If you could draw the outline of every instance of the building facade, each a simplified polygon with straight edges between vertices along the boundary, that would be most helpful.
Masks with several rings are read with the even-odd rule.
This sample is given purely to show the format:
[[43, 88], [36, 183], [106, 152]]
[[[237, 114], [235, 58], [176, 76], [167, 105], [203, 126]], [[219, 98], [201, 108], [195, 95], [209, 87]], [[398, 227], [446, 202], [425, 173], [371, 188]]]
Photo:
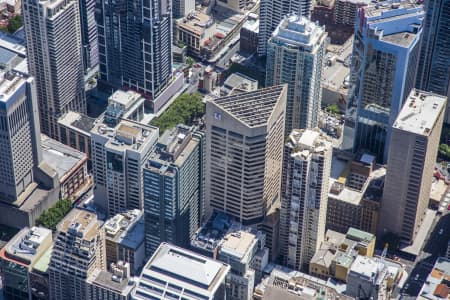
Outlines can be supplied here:
[[41, 144], [39, 129], [38, 108], [36, 97], [35, 82], [33, 78], [25, 78], [14, 74], [0, 73], [0, 92], [2, 96], [0, 100], [0, 164], [1, 168], [0, 177], [0, 200], [9, 203], [15, 202], [20, 195], [34, 182], [34, 174], [38, 165], [42, 161]]
[[268, 41], [282, 19], [287, 15], [291, 13], [294, 13], [300, 16], [309, 17], [312, 6], [312, 0], [262, 0], [260, 4], [260, 22], [259, 26], [258, 49], [258, 55], [262, 57], [266, 55]]
[[70, 110], [86, 113], [86, 102], [84, 88], [83, 63], [80, 24], [80, 13], [77, 1], [64, 0], [54, 1], [47, 1], [23, 1], [23, 17], [27, 48], [26, 47], [29, 74], [35, 77], [40, 120], [41, 132], [53, 138], [58, 140], [58, 129], [57, 122], [58, 118]]
[[386, 3], [379, 5], [372, 4], [359, 10], [355, 27], [355, 34], [350, 75], [352, 88], [349, 92], [348, 106], [357, 105], [356, 120], [356, 133], [354, 137], [354, 148], [355, 152], [362, 149], [376, 155], [378, 162], [386, 163], [390, 136], [390, 128], [394, 122], [404, 102], [415, 83], [417, 63], [419, 56], [422, 25], [424, 14], [422, 6], [404, 0], [394, 4]]
[[101, 223], [94, 213], [74, 208], [69, 213], [57, 226], [54, 247], [51, 255], [49, 269], [48, 268], [50, 287], [50, 299], [58, 300], [71, 299], [78, 299], [82, 300], [87, 299], [88, 291], [88, 285], [86, 280], [95, 269], [105, 269], [104, 244], [104, 231], [101, 227]]
[[281, 84], [288, 84], [288, 88], [285, 123], [285, 135], [289, 134], [291, 130], [302, 128], [312, 128], [317, 126], [322, 94], [321, 81], [327, 43], [327, 34], [323, 28], [304, 17], [296, 15], [289, 15], [282, 20], [272, 35], [268, 42], [267, 50], [266, 81], [266, 86], [271, 86]]
[[293, 130], [285, 147], [283, 167], [282, 195], [280, 225], [280, 238], [281, 254], [286, 265], [296, 270], [305, 269], [316, 251], [324, 239], [326, 218], [328, 190], [331, 165], [332, 149], [331, 141], [317, 130]]
[[286, 100], [287, 86], [282, 85], [215, 99], [207, 102], [206, 107], [206, 151], [207, 155], [206, 180], [206, 195], [209, 207], [227, 213], [235, 217], [244, 225], [261, 223], [266, 214], [274, 203], [279, 202], [280, 196], [282, 153], [282, 146], [284, 137], [284, 112]]
[[81, 29], [82, 49], [84, 70], [87, 71], [97, 66], [99, 61], [98, 42], [97, 26], [95, 19], [95, 10], [96, 0], [79, 0], [80, 19]]
[[[427, 0], [425, 3], [425, 9], [426, 13], [424, 23], [424, 30], [421, 45], [420, 60], [417, 73], [416, 88], [421, 90], [433, 92], [450, 98], [450, 32], [448, 29], [450, 25], [450, 0]], [[447, 115], [444, 122], [448, 123], [450, 121]]]
[[157, 0], [132, 2], [123, 1], [119, 3], [101, 0], [96, 2], [96, 18], [98, 30], [99, 56], [99, 84], [109, 92], [112, 88], [116, 89], [121, 87], [133, 90], [143, 95], [149, 99], [154, 99], [162, 92], [172, 78], [172, 9], [170, 1]]
[[406, 243], [412, 243], [421, 225], [429, 203], [434, 167], [436, 160], [446, 105], [446, 97], [420, 91], [413, 89], [392, 128], [392, 133], [389, 150], [388, 167], [380, 214], [379, 234], [384, 234], [388, 232], [396, 234]]
[[178, 125], [177, 127], [166, 131], [160, 139], [145, 165], [143, 172], [143, 189], [144, 195], [146, 255], [151, 256], [162, 242], [167, 242], [187, 249], [190, 240], [200, 225], [201, 216], [203, 209], [205, 181], [204, 167], [204, 135], [193, 127]]
[[158, 138], [159, 132], [158, 128], [144, 125], [136, 122], [125, 120], [118, 120], [106, 123], [104, 117], [102, 121], [97, 123], [91, 132], [91, 141], [93, 172], [96, 188], [94, 191], [96, 202], [100, 207], [106, 211], [108, 216], [112, 216], [130, 209], [143, 209], [143, 166], [146, 162]]

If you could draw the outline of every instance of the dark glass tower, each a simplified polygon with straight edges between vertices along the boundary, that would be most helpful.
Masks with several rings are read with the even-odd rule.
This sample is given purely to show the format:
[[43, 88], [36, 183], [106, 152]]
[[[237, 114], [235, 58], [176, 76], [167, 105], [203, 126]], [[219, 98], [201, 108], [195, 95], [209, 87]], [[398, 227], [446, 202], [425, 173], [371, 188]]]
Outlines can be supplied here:
[[97, 0], [96, 17], [98, 28], [100, 79], [99, 86], [107, 86], [111, 88], [122, 88], [134, 90], [151, 99], [159, 95], [171, 78], [172, 62], [171, 46], [172, 42], [172, 22], [170, 1], [164, 0], [137, 0], [133, 1], [117, 0], [110, 1], [106, 0]]

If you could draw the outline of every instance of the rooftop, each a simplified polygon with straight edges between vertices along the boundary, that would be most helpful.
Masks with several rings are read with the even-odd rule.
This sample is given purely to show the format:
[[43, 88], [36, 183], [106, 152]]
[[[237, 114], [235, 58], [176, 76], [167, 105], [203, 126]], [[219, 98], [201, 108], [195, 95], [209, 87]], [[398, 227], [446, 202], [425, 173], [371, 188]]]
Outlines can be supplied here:
[[115, 242], [119, 244], [127, 246], [128, 248], [137, 249], [143, 243], [145, 238], [144, 225], [143, 211], [136, 209], [118, 214], [106, 221], [104, 225], [105, 230], [106, 238]]
[[393, 126], [394, 128], [420, 135], [428, 136], [435, 125], [439, 117], [445, 108], [446, 106], [446, 97], [435, 94], [420, 91], [413, 89], [408, 97]]
[[221, 96], [225, 96], [233, 94], [237, 92], [247, 92], [256, 91], [258, 88], [258, 82], [257, 80], [237, 72], [238, 73], [232, 73], [225, 81], [221, 90]]
[[266, 125], [275, 107], [279, 102], [286, 90], [286, 85], [280, 85], [278, 86], [264, 88], [251, 92], [247, 92], [230, 96], [210, 100], [212, 102], [232, 115], [239, 120], [251, 127]]
[[[135, 291], [136, 295], [136, 299], [142, 299], [138, 296], [156, 293], [147, 287], [152, 285], [156, 285], [163, 289], [168, 288], [172, 290], [170, 291], [175, 291], [183, 296], [194, 297], [189, 295], [194, 292], [194, 296], [197, 295], [211, 299], [219, 287], [223, 284], [230, 267], [225, 264], [184, 249], [164, 243], [162, 243], [153, 255], [144, 268]], [[166, 283], [170, 283], [169, 288]]]
[[379, 269], [379, 263], [371, 258], [358, 255], [355, 260], [351, 267], [350, 271], [370, 279], [374, 278], [377, 276]]
[[314, 153], [318, 154], [322, 154], [327, 151], [332, 151], [332, 142], [330, 138], [323, 134], [317, 129], [295, 129], [290, 133], [288, 142], [292, 150], [291, 154], [292, 156], [305, 158], [309, 156]]
[[187, 16], [176, 21], [178, 26], [196, 34], [197, 35], [202, 35], [202, 34], [205, 30], [207, 28], [213, 25], [214, 23], [213, 19], [208, 15], [204, 13], [201, 11], [197, 10], [197, 11], [191, 13]]
[[3, 259], [9, 260], [15, 262], [17, 262], [22, 265], [30, 265], [43, 254], [46, 249], [52, 244], [52, 233], [49, 229], [41, 227], [30, 227], [32, 228], [25, 227], [11, 239], [5, 247], [4, 255], [1, 255]]
[[9, 64], [12, 60], [18, 56], [18, 54], [5, 48], [1, 47], [0, 48], [0, 65], [5, 65]]
[[92, 240], [98, 233], [101, 223], [97, 220], [97, 216], [93, 213], [88, 211], [77, 208], [73, 208], [68, 214], [57, 226], [57, 232], [64, 232], [73, 235], [75, 235], [85, 240]]
[[416, 3], [416, 1], [405, 0], [395, 1], [395, 2], [387, 0], [388, 1], [380, 1], [379, 3], [370, 5], [366, 7], [364, 11], [366, 16], [370, 18], [375, 21], [379, 19], [396, 18], [400, 18], [410, 14], [414, 14], [418, 11], [422, 9], [422, 5]]
[[311, 21], [305, 17], [292, 14], [287, 16], [281, 21], [279, 25], [272, 34], [271, 42], [284, 45], [303, 47], [301, 48], [312, 52], [316, 45], [321, 44], [327, 35], [325, 28]]
[[43, 274], [46, 274], [49, 266], [52, 252], [52, 247], [49, 247], [39, 259], [35, 261], [35, 262], [33, 266], [33, 270], [37, 271]]
[[123, 278], [120, 278], [116, 275], [110, 272], [98, 269], [95, 269], [87, 280], [91, 284], [101, 287], [108, 290], [111, 290], [121, 295], [129, 295], [134, 287], [134, 282], [130, 280], [131, 279], [127, 277]]
[[72, 173], [72, 171], [76, 169], [86, 162], [87, 158], [86, 154], [79, 151], [73, 148], [63, 144], [45, 135], [41, 134], [41, 143], [43, 159], [47, 164], [55, 170], [58, 174], [60, 181], [64, 181], [64, 179]]
[[432, 270], [428, 276], [419, 294], [418, 299], [430, 299], [434, 300], [443, 299], [447, 299], [450, 295], [449, 289], [450, 281], [450, 259], [441, 257], [437, 259], [437, 260]]
[[95, 119], [89, 117], [80, 113], [72, 111], [67, 112], [65, 115], [58, 119], [58, 123], [66, 127], [82, 133], [86, 135], [90, 135], [90, 132], [94, 126]]
[[10, 100], [13, 101], [17, 99], [16, 93], [20, 93], [20, 90], [27, 80], [31, 80], [17, 74], [9, 72], [10, 73], [0, 72], [0, 107], [3, 101], [8, 107]]
[[368, 232], [363, 231], [355, 228], [350, 227], [347, 233], [347, 237], [352, 239], [354, 240], [366, 242], [371, 242], [375, 237], [374, 235]]
[[106, 147], [119, 151], [134, 150], [132, 151], [139, 152], [146, 151], [151, 145], [155, 144], [159, 134], [159, 128], [128, 120], [122, 120], [115, 127], [111, 127], [101, 121], [97, 122], [91, 132], [91, 133], [107, 139]]

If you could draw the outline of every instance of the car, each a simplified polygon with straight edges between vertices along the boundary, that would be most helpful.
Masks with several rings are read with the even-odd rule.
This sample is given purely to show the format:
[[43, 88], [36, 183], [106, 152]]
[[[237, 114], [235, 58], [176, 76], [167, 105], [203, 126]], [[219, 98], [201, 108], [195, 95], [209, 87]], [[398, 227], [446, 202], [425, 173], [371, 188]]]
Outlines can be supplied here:
[[450, 203], [447, 207], [447, 210], [450, 211]]
[[442, 235], [444, 231], [442, 228], [439, 230], [439, 235]]

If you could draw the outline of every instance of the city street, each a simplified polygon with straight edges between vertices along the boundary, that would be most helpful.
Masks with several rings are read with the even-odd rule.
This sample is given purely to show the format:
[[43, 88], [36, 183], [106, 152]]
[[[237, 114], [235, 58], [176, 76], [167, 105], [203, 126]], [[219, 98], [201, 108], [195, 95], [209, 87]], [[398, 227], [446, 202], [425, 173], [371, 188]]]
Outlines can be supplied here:
[[446, 212], [441, 216], [437, 216], [434, 222], [434, 225], [427, 238], [422, 252], [417, 258], [413, 269], [408, 280], [405, 285], [402, 291], [403, 299], [415, 299], [419, 293], [424, 282], [431, 271], [437, 258], [444, 255], [447, 248], [448, 241], [450, 240], [450, 215]]

